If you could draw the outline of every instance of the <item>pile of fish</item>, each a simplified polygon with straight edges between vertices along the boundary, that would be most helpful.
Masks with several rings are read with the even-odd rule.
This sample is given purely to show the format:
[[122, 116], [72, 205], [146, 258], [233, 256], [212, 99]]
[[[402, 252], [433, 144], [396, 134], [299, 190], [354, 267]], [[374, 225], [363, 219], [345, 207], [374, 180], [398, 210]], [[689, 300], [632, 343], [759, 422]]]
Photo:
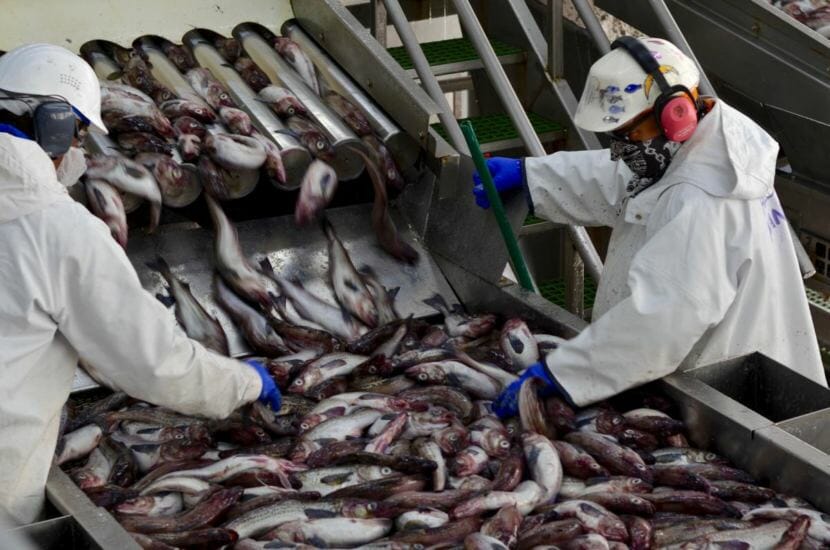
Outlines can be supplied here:
[[[106, 222], [116, 240], [126, 248], [128, 229], [125, 215], [145, 200], [150, 204], [149, 232], [158, 226], [162, 205], [177, 208], [193, 204], [203, 189], [220, 201], [238, 199], [252, 191], [262, 175], [279, 189], [291, 190], [279, 146], [257, 130], [249, 114], [238, 105], [222, 82], [205, 67], [198, 67], [189, 49], [161, 40], [161, 50], [183, 74], [194, 93], [180, 98], [154, 76], [152, 65], [139, 44], [134, 50], [111, 46], [111, 61], [121, 68], [102, 82], [102, 117], [115, 143], [110, 150], [90, 152], [85, 177], [86, 200], [92, 212]], [[309, 109], [289, 89], [274, 85], [249, 57], [245, 56], [237, 39], [217, 38], [214, 47], [234, 67], [260, 100], [281, 117], [289, 133], [315, 157], [302, 180], [295, 212], [296, 223], [305, 224], [317, 219], [332, 199], [338, 186], [338, 178], [330, 163], [334, 161], [334, 150], [325, 132], [309, 116]], [[311, 88], [361, 137], [362, 143], [352, 150], [366, 165], [375, 193], [372, 221], [382, 247], [398, 259], [412, 263], [418, 258], [413, 248], [401, 240], [388, 212], [387, 186], [400, 190], [404, 181], [391, 156], [360, 109], [319, 80], [314, 65], [295, 42], [285, 37], [268, 35], [277, 53], [285, 58]], [[101, 52], [86, 55], [90, 64], [101, 63]]]
[[[219, 421], [185, 416], [116, 393], [85, 407], [68, 408], [56, 459], [96, 504], [107, 508], [144, 548], [313, 548], [551, 548], [574, 549], [820, 548], [830, 546], [830, 519], [802, 500], [773, 492], [713, 453], [689, 447], [682, 422], [671, 416], [672, 404], [660, 396], [640, 394], [634, 408], [605, 403], [578, 411], [556, 396], [541, 398], [536, 378], [526, 383], [519, 395], [519, 417], [501, 420], [492, 413], [490, 402], [525, 369], [562, 344], [562, 338], [534, 331], [520, 318], [501, 320], [492, 314], [468, 315], [436, 296], [428, 301], [444, 319], [440, 324], [399, 316], [390, 293], [368, 267], [358, 270], [330, 224], [323, 227], [329, 242], [329, 270], [337, 307], [311, 294], [298, 282], [250, 265], [235, 243], [235, 234], [215, 201], [210, 198], [218, 235], [215, 295], [283, 392], [283, 406], [277, 413], [256, 402]], [[154, 265], [168, 282], [182, 328], [219, 353], [227, 353], [227, 340], [221, 328], [161, 259]]]

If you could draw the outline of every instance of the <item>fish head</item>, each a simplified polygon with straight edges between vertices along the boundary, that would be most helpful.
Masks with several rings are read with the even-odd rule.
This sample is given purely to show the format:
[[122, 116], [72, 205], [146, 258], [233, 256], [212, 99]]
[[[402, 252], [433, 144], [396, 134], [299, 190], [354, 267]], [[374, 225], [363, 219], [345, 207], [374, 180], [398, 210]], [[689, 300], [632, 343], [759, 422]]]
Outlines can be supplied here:
[[71, 477], [78, 487], [83, 490], [106, 485], [107, 480], [90, 470], [86, 469], [81, 469], [71, 474]]
[[292, 382], [288, 389], [289, 393], [294, 393], [301, 394], [316, 385], [320, 377], [315, 375], [316, 373], [312, 372], [308, 372], [300, 375]]
[[291, 461], [302, 463], [314, 452], [320, 448], [320, 446], [311, 441], [301, 439], [291, 451], [290, 456]]
[[177, 97], [171, 90], [165, 87], [156, 85], [156, 89], [152, 95], [156, 103], [159, 104]]
[[209, 450], [210, 445], [203, 441], [194, 441], [187, 439], [180, 441], [176, 440], [160, 445], [160, 456], [162, 460], [166, 462], [184, 460], [193, 460], [200, 457]]
[[503, 431], [494, 429], [485, 429], [483, 432], [483, 440], [484, 448], [496, 458], [506, 458], [509, 454], [511, 446], [509, 438]]
[[205, 137], [206, 133], [206, 129], [203, 123], [190, 116], [185, 115], [177, 118], [174, 124], [175, 129], [181, 134], [189, 134], [197, 136], [201, 138]]
[[406, 371], [407, 376], [421, 383], [430, 383], [437, 384], [442, 383], [445, 379], [445, 375], [444, 370], [437, 365], [426, 363], [424, 364], [416, 365], [409, 368]]
[[625, 428], [625, 420], [623, 416], [613, 411], [607, 410], [597, 415], [595, 420], [597, 431], [605, 434], [616, 435]]
[[459, 452], [468, 446], [470, 441], [470, 431], [462, 424], [458, 423], [454, 423], [448, 427], [438, 431], [433, 434], [434, 439], [444, 453], [448, 455], [453, 455]]

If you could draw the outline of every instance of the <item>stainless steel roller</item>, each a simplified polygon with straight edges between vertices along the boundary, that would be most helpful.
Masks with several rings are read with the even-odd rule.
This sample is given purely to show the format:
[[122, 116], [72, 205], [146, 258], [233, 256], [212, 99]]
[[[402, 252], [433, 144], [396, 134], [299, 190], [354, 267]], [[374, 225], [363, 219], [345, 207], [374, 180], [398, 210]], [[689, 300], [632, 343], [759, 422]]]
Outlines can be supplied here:
[[300, 26], [297, 22], [292, 20], [285, 23], [282, 27], [282, 33], [296, 42], [311, 60], [327, 87], [344, 96], [360, 108], [381, 140], [392, 154], [400, 169], [404, 170], [414, 166], [420, 151], [417, 143], [392, 120], [384, 112], [355, 82]]
[[257, 130], [277, 144], [280, 148], [289, 186], [295, 188], [299, 186], [311, 160], [310, 152], [287, 132], [286, 128], [282, 123], [257, 97], [256, 93], [244, 82], [240, 76], [225, 60], [198, 30], [193, 30], [184, 35], [183, 42], [192, 52], [198, 64], [210, 70], [214, 77], [225, 85], [235, 102], [249, 114]]
[[271, 81], [290, 90], [303, 104], [309, 112], [309, 117], [322, 128], [333, 145], [335, 152], [335, 160], [333, 167], [341, 180], [353, 179], [360, 175], [364, 168], [362, 160], [349, 149], [354, 146], [361, 146], [362, 142], [346, 124], [316, 95], [293, 69], [256, 30], [254, 26], [243, 24], [235, 28], [234, 33], [246, 52]]

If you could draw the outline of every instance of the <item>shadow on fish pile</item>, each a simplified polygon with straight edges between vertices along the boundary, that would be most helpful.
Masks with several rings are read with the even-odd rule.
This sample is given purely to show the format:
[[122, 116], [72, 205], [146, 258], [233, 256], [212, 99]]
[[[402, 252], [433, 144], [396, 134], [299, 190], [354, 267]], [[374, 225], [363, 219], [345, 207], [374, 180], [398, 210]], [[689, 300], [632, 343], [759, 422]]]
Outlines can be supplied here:
[[[241, 254], [219, 266], [215, 289], [218, 304], [227, 310], [284, 393], [283, 406], [277, 414], [259, 404], [244, 407], [225, 420], [208, 420], [180, 415], [116, 393], [68, 415], [56, 459], [94, 503], [109, 510], [144, 548], [264, 548], [309, 547], [522, 549], [773, 548], [826, 548], [830, 543], [830, 520], [803, 500], [776, 494], [715, 454], [689, 447], [682, 422], [671, 416], [672, 404], [660, 396], [630, 394], [635, 406], [604, 404], [578, 411], [557, 397], [539, 398], [537, 380], [527, 381], [519, 395], [519, 416], [502, 421], [492, 414], [490, 403], [518, 374], [564, 342], [561, 338], [532, 331], [521, 319], [467, 314], [436, 296], [428, 301], [443, 317], [442, 325], [398, 316], [389, 294], [368, 268], [357, 271], [330, 224], [323, 225], [329, 244], [330, 281], [339, 308], [313, 296], [297, 282], [254, 269]], [[180, 324], [219, 353], [227, 353], [227, 339], [161, 259], [155, 266], [168, 281]], [[282, 293], [277, 299], [265, 286], [272, 281]], [[219, 233], [225, 223], [217, 206], [215, 213]], [[232, 234], [216, 240], [233, 243]]]

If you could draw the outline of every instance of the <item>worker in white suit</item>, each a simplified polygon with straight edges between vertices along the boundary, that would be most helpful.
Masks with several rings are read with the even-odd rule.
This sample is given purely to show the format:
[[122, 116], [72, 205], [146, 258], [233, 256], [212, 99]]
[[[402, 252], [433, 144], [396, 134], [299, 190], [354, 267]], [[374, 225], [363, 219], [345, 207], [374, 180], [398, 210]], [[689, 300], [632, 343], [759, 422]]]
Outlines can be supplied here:
[[[694, 62], [672, 44], [661, 39], [623, 37], [591, 67], [574, 120], [581, 129], [610, 134], [610, 150], [559, 152], [540, 158], [489, 158], [488, 167], [500, 192], [523, 188], [536, 215], [558, 223], [585, 226], [609, 226], [613, 229], [590, 325], [577, 336], [546, 356], [545, 361], [530, 368], [496, 400], [495, 409], [503, 416], [515, 415], [518, 390], [525, 379], [535, 375], [575, 405], [585, 406], [675, 372], [759, 351], [818, 384], [827, 385], [794, 248], [783, 210], [773, 188], [778, 144], [757, 124], [722, 101], [698, 97], [699, 72]], [[474, 190], [479, 207], [489, 206], [477, 174]]]
[[186, 337], [162, 305], [141, 287], [137, 274], [105, 224], [71, 199], [64, 184], [74, 183], [86, 169], [83, 153], [76, 147], [85, 127], [107, 133], [101, 118], [99, 82], [90, 66], [68, 50], [43, 43], [15, 48], [0, 58], [0, 280], [0, 440], [0, 515], [19, 523], [33, 522], [43, 507], [45, 483], [57, 442], [62, 407], [69, 394], [80, 356], [107, 382], [137, 398], [185, 413], [221, 418], [243, 405], [259, 399], [278, 409], [280, 397], [273, 380], [260, 364], [247, 365], [213, 353]]

